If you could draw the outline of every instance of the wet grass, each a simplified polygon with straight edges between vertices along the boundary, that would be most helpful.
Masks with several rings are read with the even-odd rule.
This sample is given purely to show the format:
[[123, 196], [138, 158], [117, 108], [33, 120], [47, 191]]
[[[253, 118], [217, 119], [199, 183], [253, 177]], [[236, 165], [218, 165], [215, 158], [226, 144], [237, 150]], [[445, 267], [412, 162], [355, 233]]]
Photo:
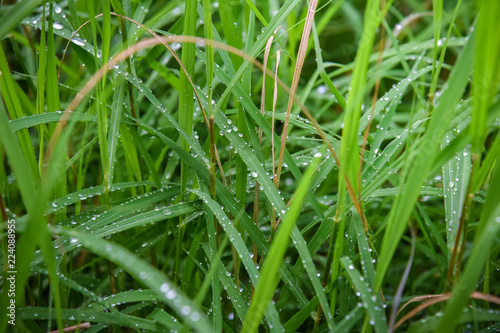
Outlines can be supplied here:
[[[5, 228], [2, 234], [2, 309], [16, 299], [16, 326], [8, 324], [9, 317], [0, 316], [0, 331], [45, 332], [67, 328], [88, 332], [155, 331], [246, 332], [393, 332], [492, 332], [500, 328], [499, 224], [500, 209], [499, 120], [500, 41], [492, 31], [500, 31], [500, 5], [494, 1], [415, 2], [297, 1], [234, 2], [209, 0], [178, 2], [128, 1], [68, 2], [25, 1], [0, 7], [0, 72], [1, 210]], [[15, 268], [10, 261], [8, 221], [16, 221]], [[9, 295], [7, 279], [16, 268], [16, 296]]]

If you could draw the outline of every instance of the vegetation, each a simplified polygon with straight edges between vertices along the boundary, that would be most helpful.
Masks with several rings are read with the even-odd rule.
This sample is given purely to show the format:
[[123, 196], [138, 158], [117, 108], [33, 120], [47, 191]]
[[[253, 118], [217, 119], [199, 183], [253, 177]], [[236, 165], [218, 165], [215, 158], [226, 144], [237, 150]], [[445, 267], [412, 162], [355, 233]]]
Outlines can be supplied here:
[[[123, 0], [42, 2], [25, 0], [0, 5], [0, 74], [1, 210], [3, 219], [1, 312], [15, 300], [15, 327], [5, 315], [0, 316], [0, 331], [29, 332], [68, 331], [105, 332], [283, 332], [488, 332], [500, 330], [500, 277], [499, 273], [500, 185], [499, 87], [500, 77], [500, 2], [494, 0], [364, 1], [231, 1], [227, 0], [179, 1]], [[15, 276], [15, 297], [9, 293], [9, 277]], [[15, 252], [9, 245], [15, 233]]]

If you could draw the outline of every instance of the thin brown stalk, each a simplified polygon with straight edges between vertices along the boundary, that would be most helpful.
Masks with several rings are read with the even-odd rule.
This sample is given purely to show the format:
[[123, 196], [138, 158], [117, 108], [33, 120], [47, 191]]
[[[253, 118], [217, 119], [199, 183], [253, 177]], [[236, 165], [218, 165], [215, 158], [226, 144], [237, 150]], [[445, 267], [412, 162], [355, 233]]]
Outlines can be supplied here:
[[[399, 326], [419, 312], [432, 305], [449, 300], [453, 295], [452, 291], [444, 294], [434, 295], [430, 295], [418, 296], [413, 298], [407, 302], [398, 310], [398, 314], [408, 305], [415, 302], [426, 301], [412, 310], [403, 317], [395, 324], [394, 329], [398, 328]], [[475, 291], [470, 294], [470, 298], [481, 300], [500, 305], [500, 297], [495, 296], [476, 291]]]
[[278, 185], [283, 162], [288, 126], [292, 107], [294, 103], [294, 98], [297, 88], [305, 58], [310, 35], [315, 13], [317, 5], [317, 0], [311, 0], [308, 7], [308, 11], [300, 44], [291, 87], [283, 130], [281, 140], [280, 152], [277, 170], [277, 179]]
[[[228, 186], [227, 185], [225, 177], [225, 172], [224, 174], [223, 166], [221, 162], [219, 154], [218, 155], [218, 151], [219, 150], [215, 149], [215, 154], [219, 171], [221, 175], [221, 180], [223, 185], [226, 186]], [[214, 147], [216, 148], [216, 146]]]
[[[89, 322], [85, 322], [77, 325], [67, 327], [61, 330], [63, 331], [61, 332], [73, 332], [82, 329], [86, 329], [91, 327], [91, 323]], [[60, 333], [61, 331], [59, 330], [53, 330], [51, 331], [46, 332], [48, 333]]]

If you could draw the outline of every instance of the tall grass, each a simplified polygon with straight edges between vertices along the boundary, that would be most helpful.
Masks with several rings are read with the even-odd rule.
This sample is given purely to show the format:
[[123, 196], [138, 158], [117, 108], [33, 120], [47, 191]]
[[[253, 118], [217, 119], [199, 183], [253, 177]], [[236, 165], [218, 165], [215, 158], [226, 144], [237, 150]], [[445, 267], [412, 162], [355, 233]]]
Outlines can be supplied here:
[[[15, 327], [7, 316], [0, 316], [0, 332], [100, 331], [301, 332], [388, 332], [395, 331], [483, 332], [500, 330], [499, 237], [500, 217], [499, 118], [500, 42], [494, 32], [500, 30], [498, 2], [491, 0], [446, 2], [340, 1], [202, 1], [170, 2], [108, 0], [85, 2], [23, 1], [1, 6], [0, 91], [1, 192], [2, 246], [1, 312], [15, 301]], [[10, 220], [16, 224], [15, 264], [8, 244]], [[7, 278], [15, 274], [16, 296], [11, 295]]]

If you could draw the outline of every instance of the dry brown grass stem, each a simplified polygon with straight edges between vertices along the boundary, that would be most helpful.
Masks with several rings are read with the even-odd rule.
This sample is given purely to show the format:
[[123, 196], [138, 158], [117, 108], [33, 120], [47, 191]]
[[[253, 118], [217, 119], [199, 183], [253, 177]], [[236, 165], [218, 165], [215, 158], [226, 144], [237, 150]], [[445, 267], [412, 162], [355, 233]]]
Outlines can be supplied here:
[[[79, 331], [82, 329], [86, 329], [92, 327], [91, 323], [89, 322], [85, 322], [77, 325], [67, 327], [63, 329], [62, 332], [70, 332]], [[46, 333], [60, 333], [61, 331], [59, 330], [53, 330]]]
[[314, 17], [317, 5], [317, 0], [311, 0], [308, 7], [308, 10], [300, 43], [291, 86], [283, 130], [281, 140], [280, 152], [277, 170], [277, 182], [279, 185], [279, 180], [283, 163], [289, 120], [297, 88], [305, 58], [310, 35], [312, 27], [314, 21]]
[[[398, 314], [408, 305], [412, 303], [417, 302], [425, 301], [424, 303], [418, 306], [409, 312], [403, 317], [394, 325], [394, 329], [398, 328], [402, 324], [406, 321], [411, 318], [419, 312], [427, 308], [432, 305], [449, 300], [453, 295], [452, 291], [444, 294], [434, 295], [430, 295], [418, 296], [413, 298], [407, 302], [398, 310]], [[481, 300], [500, 305], [500, 297], [495, 296], [488, 294], [476, 291], [475, 291], [470, 294], [470, 298]]]

